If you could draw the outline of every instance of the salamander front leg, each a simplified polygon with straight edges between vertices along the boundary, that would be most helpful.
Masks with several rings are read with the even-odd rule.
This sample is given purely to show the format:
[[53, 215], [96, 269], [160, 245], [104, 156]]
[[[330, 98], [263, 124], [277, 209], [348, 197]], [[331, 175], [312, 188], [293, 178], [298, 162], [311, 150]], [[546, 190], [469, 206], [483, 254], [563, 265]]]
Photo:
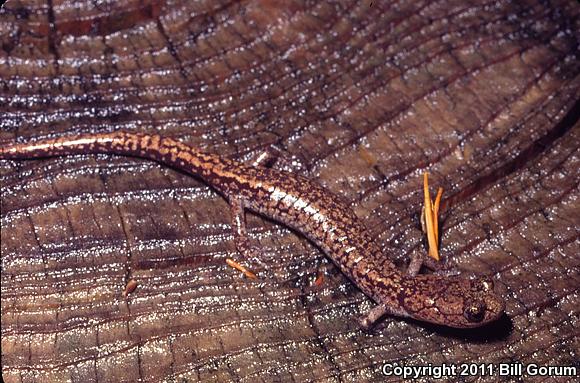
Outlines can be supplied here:
[[[264, 263], [260, 260], [261, 250], [257, 247], [251, 244], [247, 231], [246, 225], [245, 212], [242, 200], [238, 198], [233, 197], [229, 199], [232, 216], [232, 222], [234, 238], [234, 242], [238, 251], [241, 253], [246, 262], [256, 263], [264, 267], [266, 267]], [[226, 262], [231, 266], [243, 272], [247, 276], [251, 277], [252, 273], [237, 262], [230, 260]]]
[[407, 268], [406, 273], [408, 276], [413, 277], [417, 275], [423, 265], [437, 273], [441, 272], [446, 270], [447, 264], [441, 261], [437, 261], [425, 255], [420, 254], [416, 252], [411, 255], [411, 259]]
[[388, 309], [386, 305], [380, 305], [377, 306], [372, 309], [364, 316], [359, 320], [360, 325], [365, 331], [369, 331], [378, 321], [381, 318], [388, 313]]
[[359, 322], [362, 328], [366, 331], [370, 330], [378, 323], [380, 319], [386, 315], [390, 315], [395, 316], [404, 317], [408, 316], [405, 312], [399, 311], [388, 306], [384, 304], [379, 304], [379, 305], [370, 310], [367, 314], [360, 319]]

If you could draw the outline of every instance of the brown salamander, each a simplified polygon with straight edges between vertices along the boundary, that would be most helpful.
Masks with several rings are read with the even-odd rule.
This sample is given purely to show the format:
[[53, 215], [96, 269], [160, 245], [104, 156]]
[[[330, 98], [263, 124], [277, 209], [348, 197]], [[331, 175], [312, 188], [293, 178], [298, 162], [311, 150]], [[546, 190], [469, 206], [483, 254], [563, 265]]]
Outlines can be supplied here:
[[245, 210], [251, 210], [280, 222], [300, 232], [321, 248], [349, 279], [378, 304], [361, 322], [366, 328], [386, 314], [407, 317], [452, 327], [464, 328], [477, 327], [497, 319], [504, 311], [504, 301], [494, 293], [491, 280], [480, 278], [472, 280], [456, 276], [448, 277], [432, 274], [418, 274], [422, 261], [414, 258], [406, 273], [402, 273], [382, 253], [352, 210], [329, 191], [304, 177], [264, 166], [269, 155], [261, 155], [250, 165], [203, 152], [173, 139], [155, 135], [116, 132], [100, 134], [86, 134], [34, 142], [5, 144], [0, 149], [0, 159], [27, 159], [89, 153], [113, 154], [151, 159], [199, 177], [223, 195], [231, 206], [236, 248], [248, 259], [256, 258], [259, 251], [249, 243], [246, 231]]

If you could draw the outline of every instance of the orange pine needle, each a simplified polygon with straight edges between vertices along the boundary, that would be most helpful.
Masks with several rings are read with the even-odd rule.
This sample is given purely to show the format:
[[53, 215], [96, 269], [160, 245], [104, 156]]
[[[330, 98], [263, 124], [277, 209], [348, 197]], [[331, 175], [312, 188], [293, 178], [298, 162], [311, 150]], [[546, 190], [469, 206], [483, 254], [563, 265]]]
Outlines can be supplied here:
[[[438, 248], [436, 239], [434, 225], [435, 227], [433, 214], [434, 212], [433, 204], [431, 200], [428, 185], [428, 174], [426, 171], [424, 174], [424, 186], [425, 222], [426, 226], [427, 236], [429, 247], [429, 255], [436, 260], [439, 260]], [[435, 215], [435, 220], [437, 219]]]
[[438, 192], [433, 206], [434, 230], [435, 238], [437, 246], [438, 248], [439, 244], [438, 219], [438, 217], [439, 209], [443, 191], [442, 187], [438, 188]]
[[234, 268], [241, 272], [246, 276], [249, 278], [254, 279], [258, 279], [258, 277], [252, 272], [240, 264], [231, 259], [227, 258], [226, 262], [229, 266]]

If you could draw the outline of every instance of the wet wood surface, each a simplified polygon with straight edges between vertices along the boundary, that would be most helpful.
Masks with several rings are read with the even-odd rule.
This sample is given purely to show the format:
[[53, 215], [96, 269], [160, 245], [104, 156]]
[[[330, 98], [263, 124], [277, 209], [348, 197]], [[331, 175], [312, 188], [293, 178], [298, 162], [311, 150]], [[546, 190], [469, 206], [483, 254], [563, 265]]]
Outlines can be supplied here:
[[[432, 185], [445, 188], [440, 253], [462, 274], [491, 276], [507, 303], [507, 316], [487, 328], [465, 331], [388, 318], [372, 334], [362, 331], [355, 320], [373, 304], [324, 259], [322, 253], [297, 233], [256, 216], [249, 216], [250, 235], [264, 250], [264, 261], [277, 277], [252, 281], [226, 265], [225, 258], [239, 259], [233, 244], [227, 205], [214, 191], [192, 177], [145, 160], [102, 155], [27, 161], [1, 161], [2, 371], [4, 382], [100, 382], [293, 381], [300, 382], [401, 381], [402, 377], [384, 377], [380, 371], [385, 362], [407, 365], [514, 362], [579, 366], [580, 333], [579, 178], [579, 5], [573, 1], [533, 2], [372, 1], [313, 2], [229, 1], [60, 2], [10, 1], [0, 12], [0, 142], [85, 132], [126, 131], [160, 133], [224, 156], [243, 160], [273, 144], [280, 148], [292, 170], [311, 177], [351, 203], [390, 259], [403, 268], [411, 253], [427, 251], [418, 219], [422, 201], [421, 174], [428, 170]], [[458, 381], [496, 381], [496, 377], [451, 379]]]

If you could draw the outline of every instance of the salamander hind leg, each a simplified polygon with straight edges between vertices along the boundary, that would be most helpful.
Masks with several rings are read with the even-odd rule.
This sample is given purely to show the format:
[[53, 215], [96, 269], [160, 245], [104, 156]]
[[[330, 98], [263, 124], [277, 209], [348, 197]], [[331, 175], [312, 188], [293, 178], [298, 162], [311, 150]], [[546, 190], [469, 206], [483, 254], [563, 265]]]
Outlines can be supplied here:
[[[234, 237], [234, 241], [236, 248], [241, 255], [246, 263], [257, 264], [267, 269], [267, 267], [260, 259], [262, 252], [260, 248], [251, 244], [247, 231], [244, 206], [242, 201], [240, 198], [230, 197], [229, 201], [232, 217], [232, 225]], [[231, 266], [243, 272], [247, 276], [255, 275], [240, 264], [232, 260], [227, 260], [227, 263]]]
[[280, 151], [272, 148], [274, 147], [270, 147], [257, 153], [251, 157], [249, 161], [249, 165], [256, 167], [267, 167], [271, 165], [278, 159]]
[[249, 161], [249, 165], [256, 167], [268, 167], [276, 165], [275, 168], [287, 171], [294, 172], [304, 173], [304, 167], [300, 161], [290, 158], [280, 149], [273, 145], [271, 145], [266, 149], [252, 156]]

